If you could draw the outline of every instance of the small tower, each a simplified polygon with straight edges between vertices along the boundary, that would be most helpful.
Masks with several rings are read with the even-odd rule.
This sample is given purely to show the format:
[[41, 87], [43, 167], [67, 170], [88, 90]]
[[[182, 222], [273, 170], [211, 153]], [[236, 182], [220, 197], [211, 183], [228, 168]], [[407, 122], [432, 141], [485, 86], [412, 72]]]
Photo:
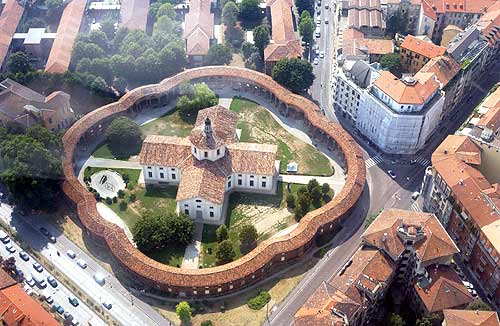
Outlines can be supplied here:
[[208, 117], [205, 120], [204, 125], [205, 123], [204, 129], [205, 135], [208, 136], [212, 134], [212, 130], [211, 121]]

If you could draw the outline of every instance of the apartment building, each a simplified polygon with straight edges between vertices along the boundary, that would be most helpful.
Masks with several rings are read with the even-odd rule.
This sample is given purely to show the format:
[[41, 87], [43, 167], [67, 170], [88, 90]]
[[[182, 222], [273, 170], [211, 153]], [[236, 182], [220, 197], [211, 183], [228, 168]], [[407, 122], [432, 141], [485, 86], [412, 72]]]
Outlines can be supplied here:
[[413, 36], [414, 35], [407, 35], [404, 40], [400, 46], [401, 61], [403, 65], [405, 71], [412, 74], [418, 71], [431, 59], [445, 55], [446, 49], [447, 48], [436, 45], [432, 43]]
[[380, 304], [392, 287], [399, 289], [390, 295], [405, 295], [417, 314], [422, 315], [440, 312], [444, 309], [463, 307], [472, 301], [472, 298], [454, 270], [450, 266], [452, 255], [458, 252], [458, 248], [435, 216], [431, 214], [393, 209], [382, 211], [362, 235], [362, 245], [340, 271], [325, 282], [313, 293], [295, 315], [294, 326], [311, 325], [371, 325], [379, 321], [384, 312]]
[[354, 28], [364, 33], [364, 35], [378, 37], [383, 37], [386, 28], [386, 24], [382, 12], [380, 0], [349, 0], [347, 5], [348, 11], [348, 28]]
[[500, 267], [498, 263], [500, 256], [500, 238], [499, 234], [500, 222], [500, 188], [498, 182], [500, 182], [500, 149], [495, 142], [487, 142], [479, 137], [463, 135], [449, 135], [432, 155], [432, 166], [427, 169], [422, 186], [422, 195], [424, 199], [424, 209], [435, 214], [446, 228], [460, 249], [462, 257], [485, 291], [489, 299], [499, 307], [500, 299]]
[[406, 16], [408, 20], [408, 31], [415, 34], [417, 26], [421, 8], [421, 0], [381, 0], [382, 8], [387, 17], [389, 18], [399, 12], [402, 16]]
[[370, 63], [379, 62], [383, 55], [393, 53], [394, 49], [394, 45], [392, 40], [369, 38], [365, 38], [363, 33], [353, 28], [342, 31], [342, 60], [362, 60]]

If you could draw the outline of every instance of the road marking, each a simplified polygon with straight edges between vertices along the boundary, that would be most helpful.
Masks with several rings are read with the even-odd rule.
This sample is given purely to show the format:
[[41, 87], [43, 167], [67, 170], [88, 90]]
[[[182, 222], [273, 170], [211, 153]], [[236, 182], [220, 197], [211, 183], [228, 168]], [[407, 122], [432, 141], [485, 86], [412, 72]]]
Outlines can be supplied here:
[[383, 163], [383, 159], [378, 154], [377, 156], [371, 157], [365, 161], [366, 168], [368, 169], [379, 164]]
[[420, 157], [416, 160], [418, 164], [424, 167], [426, 167], [431, 164], [430, 160], [423, 157]]
[[411, 207], [410, 207], [412, 211], [419, 212], [421, 211], [420, 207], [418, 206], [417, 202], [413, 201], [415, 202], [412, 202]]

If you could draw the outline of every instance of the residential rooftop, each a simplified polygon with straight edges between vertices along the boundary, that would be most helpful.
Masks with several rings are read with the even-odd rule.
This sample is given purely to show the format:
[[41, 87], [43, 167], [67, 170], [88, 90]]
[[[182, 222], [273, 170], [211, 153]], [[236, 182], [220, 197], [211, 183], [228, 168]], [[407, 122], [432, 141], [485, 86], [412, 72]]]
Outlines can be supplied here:
[[444, 55], [447, 49], [444, 47], [436, 45], [431, 42], [423, 40], [412, 35], [407, 35], [401, 45], [401, 48], [415, 53], [430, 59], [440, 56]]

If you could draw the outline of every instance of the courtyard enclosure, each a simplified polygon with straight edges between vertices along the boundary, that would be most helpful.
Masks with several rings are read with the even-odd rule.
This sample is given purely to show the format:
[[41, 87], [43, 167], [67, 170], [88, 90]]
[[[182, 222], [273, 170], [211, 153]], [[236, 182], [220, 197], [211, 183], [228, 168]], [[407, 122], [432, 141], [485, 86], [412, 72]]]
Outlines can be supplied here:
[[[95, 239], [107, 245], [115, 257], [134, 277], [143, 287], [183, 296], [199, 297], [219, 295], [236, 291], [265, 278], [274, 272], [280, 270], [282, 265], [295, 261], [314, 245], [316, 237], [334, 230], [348, 217], [364, 189], [366, 172], [363, 157], [357, 144], [339, 125], [328, 121], [314, 103], [283, 88], [266, 75], [246, 69], [229, 67], [204, 67], [184, 71], [155, 85], [143, 86], [129, 92], [117, 102], [102, 107], [88, 114], [74, 124], [63, 137], [64, 152], [63, 169], [66, 178], [63, 188], [69, 200], [74, 203], [85, 231]], [[125, 233], [117, 226], [104, 220], [97, 212], [95, 198], [78, 180], [75, 170], [81, 154], [80, 146], [84, 147], [100, 136], [106, 126], [116, 117], [122, 115], [136, 115], [149, 108], [159, 107], [177, 98], [178, 86], [187, 81], [205, 82], [217, 93], [218, 89], [229, 87], [243, 95], [248, 93], [265, 98], [279, 108], [280, 114], [286, 115], [302, 122], [312, 138], [340, 156], [340, 164], [347, 174], [344, 187], [329, 203], [309, 213], [301, 219], [296, 229], [286, 235], [265, 240], [249, 253], [234, 262], [216, 267], [192, 270], [176, 268], [159, 263], [139, 252], [128, 239]]]

